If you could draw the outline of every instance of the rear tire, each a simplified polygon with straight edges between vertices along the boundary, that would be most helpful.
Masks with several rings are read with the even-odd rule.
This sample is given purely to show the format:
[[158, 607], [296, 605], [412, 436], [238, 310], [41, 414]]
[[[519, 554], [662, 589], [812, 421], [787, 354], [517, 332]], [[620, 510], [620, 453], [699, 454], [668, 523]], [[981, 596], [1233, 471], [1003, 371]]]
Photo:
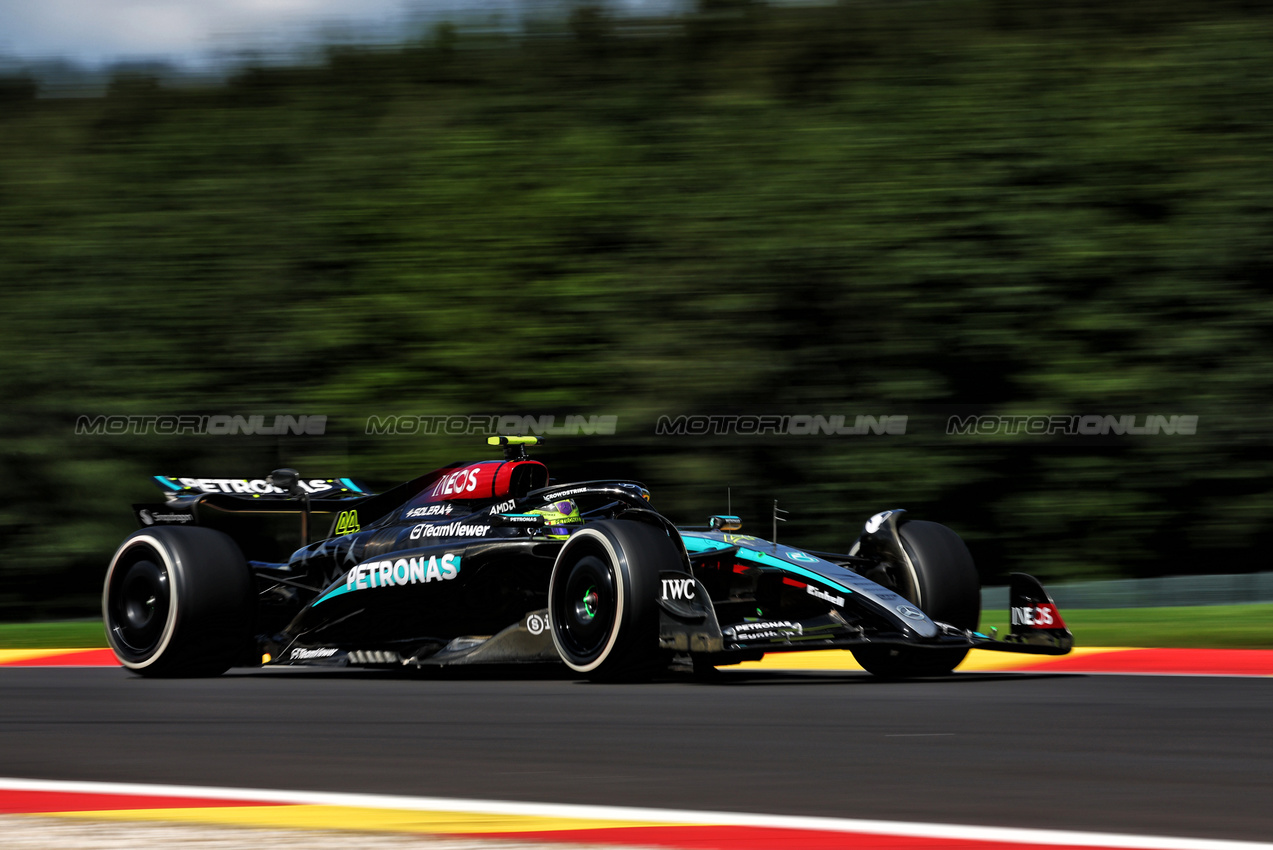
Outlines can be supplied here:
[[549, 609], [553, 640], [561, 659], [573, 670], [596, 680], [642, 680], [667, 666], [671, 655], [658, 647], [659, 610], [657, 600], [660, 569], [683, 569], [678, 549], [664, 530], [643, 522], [614, 520], [591, 523], [572, 534], [558, 555], [549, 585]]
[[[924, 611], [931, 619], [965, 629], [977, 629], [980, 615], [980, 580], [972, 558], [966, 546], [955, 532], [941, 524], [925, 521], [907, 521], [900, 526], [899, 533], [903, 546], [915, 569], [914, 574], [897, 577], [891, 588]], [[908, 647], [870, 646], [852, 650], [855, 658], [862, 667], [876, 676], [894, 679], [949, 674], [966, 656], [967, 648], [930, 650]]]
[[239, 547], [229, 536], [214, 530], [195, 527], [153, 527], [133, 533], [118, 549], [108, 570], [103, 593], [103, 616], [108, 642], [123, 666], [142, 676], [216, 676], [244, 659], [254, 621], [255, 597], [251, 575]]

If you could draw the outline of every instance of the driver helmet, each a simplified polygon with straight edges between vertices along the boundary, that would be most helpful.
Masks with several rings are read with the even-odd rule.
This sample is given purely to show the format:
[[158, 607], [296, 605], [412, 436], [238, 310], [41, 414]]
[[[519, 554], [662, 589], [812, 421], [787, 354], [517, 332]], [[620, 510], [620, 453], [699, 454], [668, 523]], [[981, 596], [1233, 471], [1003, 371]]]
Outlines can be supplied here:
[[584, 520], [580, 513], [578, 506], [573, 500], [561, 500], [547, 505], [542, 508], [527, 511], [531, 514], [542, 515], [545, 519], [543, 530], [546, 536], [556, 539], [563, 539], [569, 535], [573, 529], [569, 527], [583, 524]]

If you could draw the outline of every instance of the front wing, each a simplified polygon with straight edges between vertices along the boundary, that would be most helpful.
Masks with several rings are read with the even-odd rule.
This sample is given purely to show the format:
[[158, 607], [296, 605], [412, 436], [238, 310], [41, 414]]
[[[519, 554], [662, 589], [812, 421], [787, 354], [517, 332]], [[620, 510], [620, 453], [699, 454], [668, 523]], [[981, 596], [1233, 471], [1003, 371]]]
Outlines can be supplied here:
[[1000, 638], [995, 628], [988, 634], [937, 622], [937, 635], [928, 638], [904, 627], [893, 630], [870, 630], [856, 624], [833, 609], [827, 614], [805, 620], [757, 619], [721, 626], [705, 589], [689, 575], [667, 571], [661, 574], [667, 581], [694, 581], [701, 591], [675, 599], [660, 599], [660, 647], [676, 651], [753, 657], [764, 653], [806, 651], [818, 649], [851, 649], [869, 646], [893, 646], [940, 650], [961, 648], [1044, 655], [1064, 655], [1071, 651], [1074, 641], [1052, 599], [1036, 578], [1016, 572], [1010, 577], [1011, 631]]

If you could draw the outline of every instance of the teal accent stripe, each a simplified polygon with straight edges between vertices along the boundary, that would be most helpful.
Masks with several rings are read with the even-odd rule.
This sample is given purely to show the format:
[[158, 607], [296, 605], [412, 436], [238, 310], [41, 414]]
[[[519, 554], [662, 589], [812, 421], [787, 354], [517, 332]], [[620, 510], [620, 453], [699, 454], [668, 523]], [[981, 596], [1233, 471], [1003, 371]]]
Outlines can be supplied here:
[[708, 538], [685, 536], [682, 539], [686, 546], [687, 550], [696, 552], [707, 551], [712, 551], [731, 548], [732, 544], [728, 544]]
[[329, 599], [343, 594], [349, 592], [352, 588], [342, 584], [342, 585], [333, 590], [320, 598], [313, 603], [313, 607]]
[[788, 562], [763, 552], [740, 548], [737, 554], [739, 558], [752, 561], [767, 566], [788, 569], [792, 567]]
[[[852, 590], [827, 577], [772, 555], [740, 546], [736, 556], [742, 560], [751, 561], [766, 567], [782, 569], [816, 581], [844, 593], [853, 593]], [[729, 544], [709, 538], [683, 536], [683, 540], [688, 551], [695, 552], [713, 551], [731, 548], [733, 544]]]
[[164, 489], [178, 491], [185, 488], [184, 486], [170, 478], [156, 475], [152, 476]]
[[842, 592], [852, 594], [852, 590], [822, 575], [765, 553], [741, 548], [737, 554], [741, 559], [750, 560], [765, 566], [777, 568], [809, 578]]
[[351, 479], [345, 478], [340, 478], [339, 481], [346, 488], [359, 493], [363, 492], [361, 488], [356, 485]]

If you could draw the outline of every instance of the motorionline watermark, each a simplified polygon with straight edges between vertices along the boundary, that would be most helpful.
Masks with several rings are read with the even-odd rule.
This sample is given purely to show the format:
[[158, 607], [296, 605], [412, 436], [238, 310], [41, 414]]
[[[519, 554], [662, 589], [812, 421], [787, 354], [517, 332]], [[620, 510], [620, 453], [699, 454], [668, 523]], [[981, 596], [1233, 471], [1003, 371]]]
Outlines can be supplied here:
[[856, 416], [832, 415], [684, 415], [675, 417], [659, 416], [655, 426], [656, 436], [784, 435], [789, 436], [830, 435], [838, 436], [859, 435], [906, 435], [908, 415]]
[[76, 419], [75, 431], [76, 435], [215, 435], [262, 435], [266, 436], [303, 435], [317, 436], [325, 434], [328, 417], [324, 415], [277, 415], [268, 419], [265, 415], [81, 415]]
[[559, 423], [557, 415], [405, 415], [371, 416], [367, 419], [365, 433], [371, 435], [521, 435], [544, 436], [615, 435], [618, 417], [614, 415], [565, 415]]
[[1034, 436], [1159, 435], [1196, 435], [1199, 416], [1194, 415], [988, 415], [950, 416], [947, 421], [946, 435], [1017, 435], [1022, 434]]

